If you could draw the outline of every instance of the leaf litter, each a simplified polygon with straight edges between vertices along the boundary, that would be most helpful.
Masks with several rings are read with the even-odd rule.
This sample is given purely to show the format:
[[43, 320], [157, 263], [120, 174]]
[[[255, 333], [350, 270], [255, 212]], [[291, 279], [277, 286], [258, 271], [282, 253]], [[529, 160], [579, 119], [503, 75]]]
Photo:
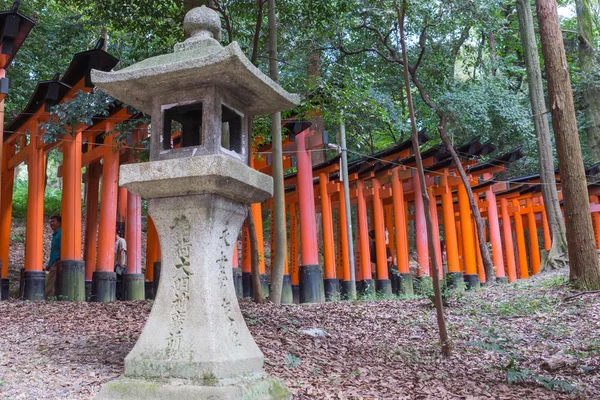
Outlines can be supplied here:
[[[569, 302], [563, 299], [572, 294], [566, 283], [566, 272], [562, 271], [509, 285], [491, 287], [475, 292], [449, 294], [446, 314], [452, 345], [452, 356], [444, 359], [440, 353], [434, 309], [427, 298], [329, 303], [324, 304], [276, 306], [243, 300], [240, 305], [250, 331], [265, 356], [265, 368], [268, 373], [282, 379], [298, 399], [539, 399], [600, 398], [600, 296], [582, 296]], [[152, 302], [116, 302], [111, 304], [51, 302], [35, 303], [12, 301], [0, 303], [0, 396], [4, 399], [92, 399], [104, 383], [123, 374], [123, 361], [139, 336], [151, 308]], [[308, 335], [307, 332], [327, 332], [323, 335]], [[558, 365], [556, 369], [546, 367], [549, 362]]]

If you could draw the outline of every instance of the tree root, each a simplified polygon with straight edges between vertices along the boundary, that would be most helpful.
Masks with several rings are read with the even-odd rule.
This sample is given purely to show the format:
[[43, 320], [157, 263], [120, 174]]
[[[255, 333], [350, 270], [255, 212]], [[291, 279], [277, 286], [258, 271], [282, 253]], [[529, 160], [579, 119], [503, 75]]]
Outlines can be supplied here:
[[548, 251], [542, 251], [542, 264], [539, 272], [555, 270], [563, 268], [568, 267], [569, 264], [568, 255], [565, 250], [567, 250], [559, 243], [553, 242], [551, 249]]

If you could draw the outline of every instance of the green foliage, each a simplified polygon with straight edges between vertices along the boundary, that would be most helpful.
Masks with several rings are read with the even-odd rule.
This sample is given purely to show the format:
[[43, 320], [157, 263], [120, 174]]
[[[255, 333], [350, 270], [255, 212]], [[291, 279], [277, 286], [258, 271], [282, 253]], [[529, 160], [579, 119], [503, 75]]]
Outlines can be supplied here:
[[[13, 194], [13, 217], [23, 219], [26, 217], [28, 204], [27, 197], [28, 190], [27, 187], [27, 181], [23, 179], [19, 178], [15, 180]], [[51, 186], [47, 186], [44, 195], [44, 215], [60, 215], [61, 211], [61, 205], [62, 193], [60, 189]]]
[[532, 382], [540, 385], [549, 390], [560, 391], [568, 393], [574, 392], [576, 388], [568, 382], [545, 376], [535, 374], [530, 370], [525, 368], [521, 369], [518, 366], [512, 359], [507, 368], [507, 379], [508, 383], [513, 384]]
[[93, 118], [97, 116], [109, 116], [109, 107], [115, 103], [114, 99], [98, 89], [90, 92], [79, 91], [73, 99], [63, 102], [52, 107], [50, 111], [50, 117], [47, 122], [40, 124], [40, 129], [45, 130], [44, 142], [49, 143], [56, 142], [59, 138], [67, 134], [74, 136], [76, 127], [81, 125], [90, 126], [94, 125]]
[[293, 369], [300, 365], [301, 361], [300, 358], [293, 354], [288, 354], [288, 355], [285, 360], [286, 366], [285, 364], [285, 368], [289, 369]]

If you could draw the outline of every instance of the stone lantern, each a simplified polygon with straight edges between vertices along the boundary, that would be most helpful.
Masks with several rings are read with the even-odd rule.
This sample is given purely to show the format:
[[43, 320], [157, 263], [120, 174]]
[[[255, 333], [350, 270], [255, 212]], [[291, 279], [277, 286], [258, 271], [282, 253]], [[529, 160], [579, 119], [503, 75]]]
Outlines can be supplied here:
[[[236, 241], [249, 204], [264, 201], [272, 195], [272, 178], [248, 167], [249, 145], [248, 122], [253, 114], [267, 114], [293, 107], [299, 102], [298, 96], [289, 94], [250, 63], [235, 42], [223, 48], [219, 43], [221, 24], [217, 13], [205, 6], [191, 10], [185, 17], [184, 26], [190, 38], [176, 45], [174, 53], [151, 58], [115, 72], [92, 71], [92, 79], [95, 85], [112, 96], [152, 116], [150, 162], [121, 166], [120, 184], [136, 195], [149, 199], [149, 210], [159, 235], [162, 253], [162, 268], [158, 292], [152, 311], [140, 337], [125, 361], [125, 376], [104, 385], [99, 397], [103, 399], [213, 398], [283, 399], [291, 397], [289, 391], [279, 380], [267, 377], [263, 369], [263, 355], [253, 340], [242, 317], [235, 294], [232, 272], [232, 259]], [[176, 145], [172, 137], [176, 131], [181, 139]]]

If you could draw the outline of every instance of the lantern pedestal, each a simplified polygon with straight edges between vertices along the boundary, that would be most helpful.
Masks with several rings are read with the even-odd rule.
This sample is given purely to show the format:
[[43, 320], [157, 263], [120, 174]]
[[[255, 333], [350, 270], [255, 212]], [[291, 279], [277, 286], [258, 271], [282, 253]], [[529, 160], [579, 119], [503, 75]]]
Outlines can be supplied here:
[[216, 155], [186, 159], [176, 159], [121, 166], [121, 184], [133, 193], [149, 199], [149, 209], [160, 239], [162, 254], [162, 268], [159, 287], [151, 313], [137, 343], [125, 360], [125, 376], [104, 386], [98, 398], [103, 399], [158, 398], [273, 399], [286, 399], [292, 396], [279, 380], [267, 377], [263, 370], [263, 355], [250, 334], [240, 311], [236, 297], [232, 267], [232, 260], [237, 237], [247, 213], [249, 204], [263, 201], [271, 195], [272, 179], [226, 156]]

